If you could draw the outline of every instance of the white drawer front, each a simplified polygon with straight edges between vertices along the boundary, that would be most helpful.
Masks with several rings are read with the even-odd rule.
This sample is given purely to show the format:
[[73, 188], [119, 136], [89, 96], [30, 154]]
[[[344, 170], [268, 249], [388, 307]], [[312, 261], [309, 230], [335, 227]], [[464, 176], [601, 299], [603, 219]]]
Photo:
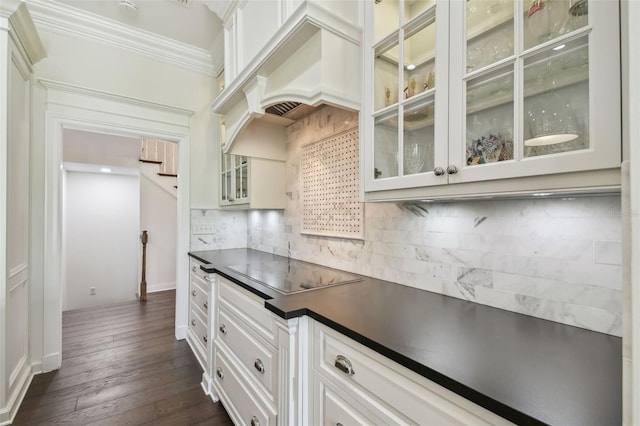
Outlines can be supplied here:
[[270, 401], [275, 403], [274, 395], [276, 387], [277, 373], [277, 362], [276, 349], [247, 327], [231, 313], [227, 312], [225, 308], [220, 306], [216, 334], [217, 342], [223, 342], [229, 348], [231, 353], [237, 358], [242, 368], [259, 383], [260, 389]]
[[189, 331], [188, 335], [192, 344], [191, 346], [203, 369], [206, 370], [206, 363], [207, 343], [204, 338], [208, 339], [206, 326], [204, 322], [195, 311], [192, 307], [189, 312]]
[[316, 395], [314, 401], [313, 424], [326, 426], [345, 425], [370, 425], [397, 424], [393, 421], [385, 421], [373, 415], [373, 409], [364, 407], [319, 374], [315, 372], [313, 376], [314, 384], [314, 391]]
[[265, 308], [263, 299], [255, 295], [235, 284], [230, 282], [224, 278], [220, 277], [218, 288], [219, 296], [219, 303], [244, 321], [271, 344], [277, 347], [277, 330], [276, 325], [271, 313]]
[[208, 280], [208, 273], [202, 270], [200, 267], [202, 263], [192, 258], [190, 260], [190, 269], [191, 273], [203, 280]]
[[190, 302], [192, 307], [197, 307], [201, 311], [204, 316], [208, 316], [209, 312], [208, 287], [204, 288], [202, 287], [192, 280], [190, 287]]
[[240, 374], [239, 370], [232, 367], [228, 357], [224, 353], [223, 349], [217, 348], [215, 361], [216, 369], [214, 376], [214, 385], [219, 394], [224, 405], [235, 424], [240, 425], [265, 426], [276, 425], [277, 417], [275, 411], [271, 410], [266, 404], [260, 401], [250, 389], [251, 388]]
[[[356, 393], [372, 397], [385, 404], [408, 423], [443, 425], [464, 425], [511, 424], [504, 419], [444, 388], [416, 374], [339, 333], [315, 322], [314, 327], [314, 342], [317, 346], [313, 352], [314, 356], [313, 364], [315, 369], [335, 382], [350, 388]], [[342, 370], [352, 369], [350, 373]], [[342, 367], [337, 367], [336, 362]]]
[[205, 320], [201, 318], [194, 310], [190, 310], [190, 327], [193, 331], [194, 335], [197, 336], [197, 341], [203, 348], [207, 348], [208, 339], [209, 339], [207, 327]]

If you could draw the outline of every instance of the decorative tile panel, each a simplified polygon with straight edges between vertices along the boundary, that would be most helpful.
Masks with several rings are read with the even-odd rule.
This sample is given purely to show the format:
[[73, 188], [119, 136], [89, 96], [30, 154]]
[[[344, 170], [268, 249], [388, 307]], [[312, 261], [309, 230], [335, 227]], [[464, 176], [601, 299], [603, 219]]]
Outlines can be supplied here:
[[314, 235], [361, 239], [363, 235], [363, 204], [359, 202], [359, 179], [358, 128], [353, 128], [323, 140], [306, 145], [301, 149], [302, 209], [302, 226], [301, 233]]

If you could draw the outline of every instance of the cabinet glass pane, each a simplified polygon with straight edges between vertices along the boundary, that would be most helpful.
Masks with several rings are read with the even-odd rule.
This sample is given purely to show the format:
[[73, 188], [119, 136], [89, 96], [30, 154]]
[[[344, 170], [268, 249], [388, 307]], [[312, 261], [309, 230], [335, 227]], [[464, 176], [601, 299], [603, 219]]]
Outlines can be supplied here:
[[561, 35], [583, 27], [588, 24], [588, 0], [523, 0], [525, 13], [524, 22], [524, 45], [525, 49], [529, 48], [553, 39]]
[[469, 0], [466, 4], [466, 38], [467, 42], [466, 63], [466, 71], [471, 72], [513, 55], [514, 51], [514, 23], [513, 0]]
[[426, 90], [435, 86], [435, 34], [436, 26], [434, 22], [417, 31], [406, 35], [404, 43], [404, 76], [403, 87], [404, 89], [403, 98], [407, 99]]
[[374, 15], [374, 38], [376, 42], [395, 31], [397, 31], [399, 27], [399, 8], [400, 4], [399, 0], [375, 0]]
[[221, 199], [226, 201], [228, 198], [227, 183], [226, 178], [226, 174], [222, 174], [221, 177]]
[[405, 17], [405, 21], [408, 21], [414, 18], [426, 10], [430, 7], [435, 4], [435, 0], [409, 0], [405, 2], [404, 7]]
[[232, 184], [231, 176], [231, 172], [230, 171], [225, 174], [226, 176], [224, 180], [224, 181], [226, 185], [226, 193], [227, 199], [233, 198], [232, 197], [232, 192], [231, 188]]
[[241, 170], [241, 182], [240, 195], [242, 198], [246, 198], [248, 194], [247, 182], [248, 176], [247, 174], [248, 170], [247, 166], [246, 157], [245, 156], [245, 161], [242, 166], [240, 170]]
[[399, 48], [397, 43], [389, 48], [380, 51], [376, 51], [376, 55], [374, 69], [374, 110], [379, 110], [387, 106], [397, 103], [398, 101], [399, 80], [398, 75], [398, 60]]
[[467, 107], [466, 121], [466, 164], [470, 166], [514, 159], [513, 138], [513, 123], [514, 111], [513, 107], [514, 95], [514, 88], [513, 67], [509, 66], [497, 70], [490, 74], [471, 80], [467, 83], [466, 100]]
[[403, 126], [403, 174], [406, 175], [420, 173], [433, 170], [434, 166], [434, 104], [432, 100], [424, 104], [405, 110]]
[[374, 132], [374, 179], [398, 176], [398, 118], [396, 109], [395, 114], [377, 118], [375, 119]]
[[588, 132], [589, 128], [589, 118], [588, 49], [585, 38], [548, 50], [526, 60], [524, 66], [524, 119], [523, 126], [524, 156], [528, 157], [573, 151], [589, 148]]

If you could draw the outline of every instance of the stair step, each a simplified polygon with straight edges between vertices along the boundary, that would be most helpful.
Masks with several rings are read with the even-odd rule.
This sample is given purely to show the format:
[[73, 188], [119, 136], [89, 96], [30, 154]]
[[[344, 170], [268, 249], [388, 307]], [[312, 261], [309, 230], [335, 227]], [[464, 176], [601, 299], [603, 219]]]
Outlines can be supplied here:
[[163, 162], [161, 161], [153, 160], [139, 159], [140, 162], [154, 164], [162, 164]]
[[177, 174], [161, 173], [157, 173], [157, 175], [162, 176], [171, 177], [175, 177], [179, 176]]

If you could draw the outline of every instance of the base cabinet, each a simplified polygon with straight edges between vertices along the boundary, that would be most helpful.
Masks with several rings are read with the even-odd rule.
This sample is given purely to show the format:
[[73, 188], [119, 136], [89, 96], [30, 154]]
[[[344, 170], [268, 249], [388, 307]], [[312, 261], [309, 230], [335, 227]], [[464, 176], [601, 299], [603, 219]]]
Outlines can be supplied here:
[[189, 294], [189, 327], [187, 333], [187, 341], [203, 370], [203, 375], [202, 386], [206, 393], [209, 394], [212, 380], [211, 373], [213, 351], [211, 335], [209, 331], [212, 326], [214, 301], [212, 295], [215, 289], [215, 284], [211, 275], [203, 271], [200, 267], [203, 263], [191, 258], [190, 263]]
[[298, 365], [298, 318], [286, 321], [276, 317], [264, 307], [264, 299], [251, 293], [221, 276], [217, 276], [215, 299], [217, 328], [213, 330], [215, 350], [213, 387], [235, 424], [256, 425], [290, 425], [300, 424], [299, 417], [300, 410], [296, 391], [299, 387], [293, 383], [301, 377], [296, 369]]
[[339, 333], [317, 322], [313, 322], [312, 333], [311, 366], [314, 384], [312, 395], [314, 410], [312, 424], [384, 424], [407, 425], [411, 424], [446, 425], [507, 425], [511, 423], [433, 382], [418, 375]]

